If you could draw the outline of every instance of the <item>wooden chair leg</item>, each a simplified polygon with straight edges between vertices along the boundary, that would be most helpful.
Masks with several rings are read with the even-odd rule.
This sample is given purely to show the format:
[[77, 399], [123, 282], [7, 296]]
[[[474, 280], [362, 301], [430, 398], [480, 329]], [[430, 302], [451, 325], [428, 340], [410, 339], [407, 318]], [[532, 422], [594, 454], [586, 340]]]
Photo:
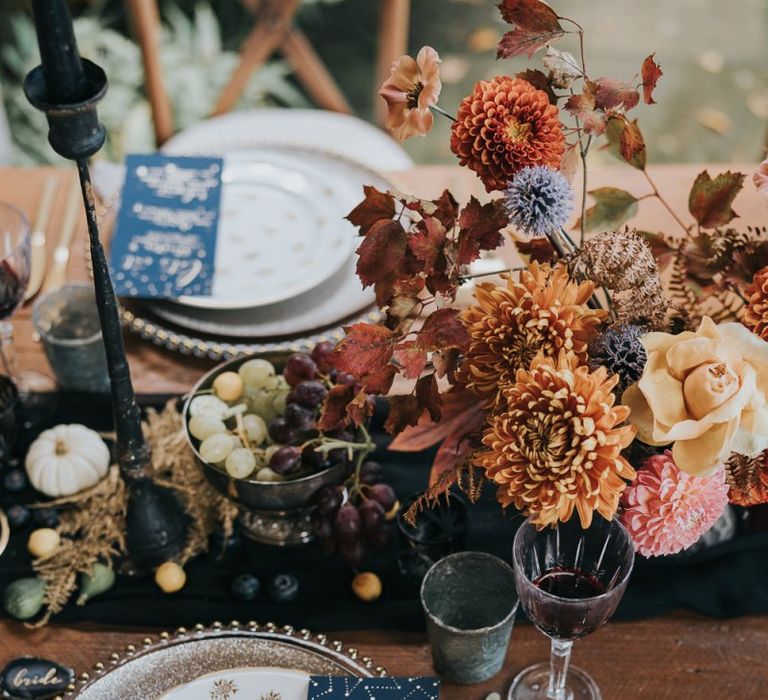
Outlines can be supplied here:
[[[377, 59], [376, 76], [377, 80], [376, 87], [380, 86], [389, 75], [392, 62], [397, 58], [407, 52], [410, 17], [410, 0], [380, 0], [379, 17], [378, 55]], [[387, 112], [385, 103], [376, 93], [374, 107], [376, 121], [383, 125]]]
[[352, 109], [329, 71], [303, 32], [294, 26], [287, 34], [280, 50], [293, 68], [299, 81], [316, 104], [328, 110], [345, 113], [352, 113]]
[[264, 3], [256, 17], [256, 24], [241, 50], [240, 61], [220, 95], [213, 112], [214, 115], [220, 115], [231, 110], [236, 104], [254, 71], [264, 64], [283, 42], [290, 28], [292, 19], [298, 8], [300, 0], [272, 0]]
[[142, 55], [146, 86], [151, 108], [157, 146], [161, 145], [174, 134], [174, 120], [172, 107], [163, 77], [159, 49], [160, 18], [156, 0], [126, 0]]

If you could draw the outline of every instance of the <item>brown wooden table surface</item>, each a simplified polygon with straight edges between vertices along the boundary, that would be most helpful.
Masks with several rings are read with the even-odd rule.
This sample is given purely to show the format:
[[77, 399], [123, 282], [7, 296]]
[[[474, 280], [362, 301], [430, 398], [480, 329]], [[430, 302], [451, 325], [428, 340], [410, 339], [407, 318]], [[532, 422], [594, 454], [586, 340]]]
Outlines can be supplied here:
[[[606, 700], [631, 700], [635, 698], [719, 700], [768, 697], [768, 666], [763, 662], [768, 648], [768, 618], [754, 617], [720, 621], [682, 613], [661, 618], [631, 623], [613, 623], [575, 645], [574, 662], [589, 671], [601, 687]], [[153, 630], [107, 628], [91, 625], [68, 627], [52, 624], [47, 629], [31, 631], [16, 622], [0, 621], [0, 665], [22, 653], [46, 656], [84, 671], [109, 654], [141, 639]], [[136, 388], [139, 393], [184, 393], [212, 363], [172, 354], [134, 338], [126, 339]], [[432, 674], [428, 645], [422, 635], [370, 630], [333, 634], [388, 669], [391, 674]], [[529, 626], [519, 626], [514, 632], [506, 666], [497, 677], [479, 687], [444, 686], [444, 700], [480, 700], [493, 690], [503, 692], [516, 672], [528, 664], [545, 659], [548, 652], [546, 639]], [[398, 186], [420, 196], [434, 196], [448, 186], [461, 202], [471, 194], [485, 196], [474, 175], [457, 167], [428, 166], [392, 176]], [[0, 200], [12, 202], [33, 218], [46, 174], [52, 169], [0, 169]], [[686, 219], [687, 195], [699, 165], [653, 167], [650, 172], [676, 211]], [[16, 315], [16, 342], [21, 368], [48, 370], [40, 345], [33, 340], [30, 304]], [[639, 196], [651, 191], [639, 171], [620, 166], [594, 169], [589, 186], [620, 186]], [[733, 206], [745, 224], [762, 224], [768, 203], [748, 184]], [[676, 231], [673, 219], [654, 199], [641, 202], [636, 225], [646, 230]], [[73, 248], [69, 279], [87, 280], [85, 260], [85, 232], [82, 220]], [[54, 223], [62, 218], [66, 189], [62, 186], [52, 217]], [[63, 180], [75, 177], [71, 170], [56, 171]], [[49, 250], [58, 236], [54, 225], [49, 234]], [[726, 170], [728, 166], [709, 166], [710, 174]], [[739, 168], [750, 176], [755, 165], [743, 165]]]

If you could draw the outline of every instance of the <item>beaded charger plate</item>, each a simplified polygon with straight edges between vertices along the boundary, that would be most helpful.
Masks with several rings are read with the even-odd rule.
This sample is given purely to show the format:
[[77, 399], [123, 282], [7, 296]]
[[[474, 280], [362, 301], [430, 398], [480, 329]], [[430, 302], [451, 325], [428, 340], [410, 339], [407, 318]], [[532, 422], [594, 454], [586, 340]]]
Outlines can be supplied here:
[[357, 650], [308, 631], [251, 623], [244, 625], [234, 622], [228, 625], [214, 624], [210, 629], [199, 626], [189, 631], [181, 628], [174, 634], [163, 633], [158, 640], [145, 639], [140, 647], [129, 645], [123, 654], [113, 653], [107, 662], [96, 664], [92, 673], [82, 673], [65, 697], [83, 700], [114, 700], [118, 698], [139, 698], [151, 700], [237, 700], [240, 696], [259, 700], [305, 700], [310, 675], [340, 675], [367, 678], [386, 675], [385, 670], [366, 657], [359, 658]]

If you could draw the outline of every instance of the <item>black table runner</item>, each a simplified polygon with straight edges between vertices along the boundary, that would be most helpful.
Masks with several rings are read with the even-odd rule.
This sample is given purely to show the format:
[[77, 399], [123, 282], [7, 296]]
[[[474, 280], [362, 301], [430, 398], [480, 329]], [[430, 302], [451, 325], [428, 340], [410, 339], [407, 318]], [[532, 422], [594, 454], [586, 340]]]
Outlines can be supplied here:
[[[374, 571], [383, 579], [383, 596], [371, 605], [357, 600], [351, 590], [352, 570], [338, 558], [326, 555], [317, 546], [280, 550], [241, 539], [219, 556], [220, 548], [187, 564], [187, 587], [172, 596], [160, 592], [151, 578], [133, 579], [121, 576], [112, 590], [80, 607], [72, 603], [53, 621], [66, 622], [90, 621], [110, 624], [172, 627], [231, 620], [269, 622], [325, 630], [377, 628], [407, 630], [424, 628], [416, 587], [401, 576], [397, 562], [397, 544], [389, 551], [370, 557], [361, 568]], [[716, 617], [727, 617], [768, 612], [768, 533], [748, 533], [740, 523], [740, 531], [734, 539], [693, 554], [652, 560], [637, 558], [629, 587], [614, 619], [636, 619], [659, 615], [681, 607]], [[490, 552], [510, 562], [513, 535], [522, 518], [515, 513], [504, 513], [495, 502], [491, 487], [485, 489], [481, 502], [471, 507], [467, 548]], [[384, 409], [378, 411], [371, 430], [378, 447], [375, 457], [383, 465], [385, 478], [403, 499], [425, 487], [434, 451], [418, 453], [391, 452], [386, 449], [389, 439], [381, 430]], [[98, 430], [110, 430], [110, 409], [106, 399], [65, 394], [49, 424], [79, 422]], [[16, 578], [32, 575], [26, 542], [31, 527], [12, 535], [7, 551], [0, 557], [0, 589]], [[300, 581], [300, 595], [294, 603], [276, 604], [263, 592], [270, 577], [281, 572], [294, 574]], [[262, 593], [252, 602], [240, 602], [229, 592], [232, 579], [240, 573], [254, 573], [262, 582]], [[166, 397], [142, 397], [142, 405], [162, 406]], [[1, 492], [0, 505], [6, 507], [15, 500], [12, 494]], [[18, 445], [21, 455], [32, 436], [27, 434]]]

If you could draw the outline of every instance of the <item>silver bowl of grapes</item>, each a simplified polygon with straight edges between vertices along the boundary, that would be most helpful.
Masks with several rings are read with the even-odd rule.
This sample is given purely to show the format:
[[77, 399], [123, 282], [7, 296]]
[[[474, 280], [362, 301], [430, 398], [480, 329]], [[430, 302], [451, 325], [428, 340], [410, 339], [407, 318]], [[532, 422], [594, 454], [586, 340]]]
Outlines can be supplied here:
[[237, 358], [219, 365], [204, 376], [190, 392], [183, 409], [184, 425], [188, 443], [207, 478], [218, 491], [238, 505], [240, 524], [246, 536], [258, 542], [278, 546], [300, 545], [314, 540], [310, 521], [313, 497], [323, 487], [342, 483], [348, 475], [355, 452], [372, 447], [366, 433], [339, 430], [323, 434], [316, 431], [315, 424], [322, 403], [332, 382], [321, 353], [266, 353]]

